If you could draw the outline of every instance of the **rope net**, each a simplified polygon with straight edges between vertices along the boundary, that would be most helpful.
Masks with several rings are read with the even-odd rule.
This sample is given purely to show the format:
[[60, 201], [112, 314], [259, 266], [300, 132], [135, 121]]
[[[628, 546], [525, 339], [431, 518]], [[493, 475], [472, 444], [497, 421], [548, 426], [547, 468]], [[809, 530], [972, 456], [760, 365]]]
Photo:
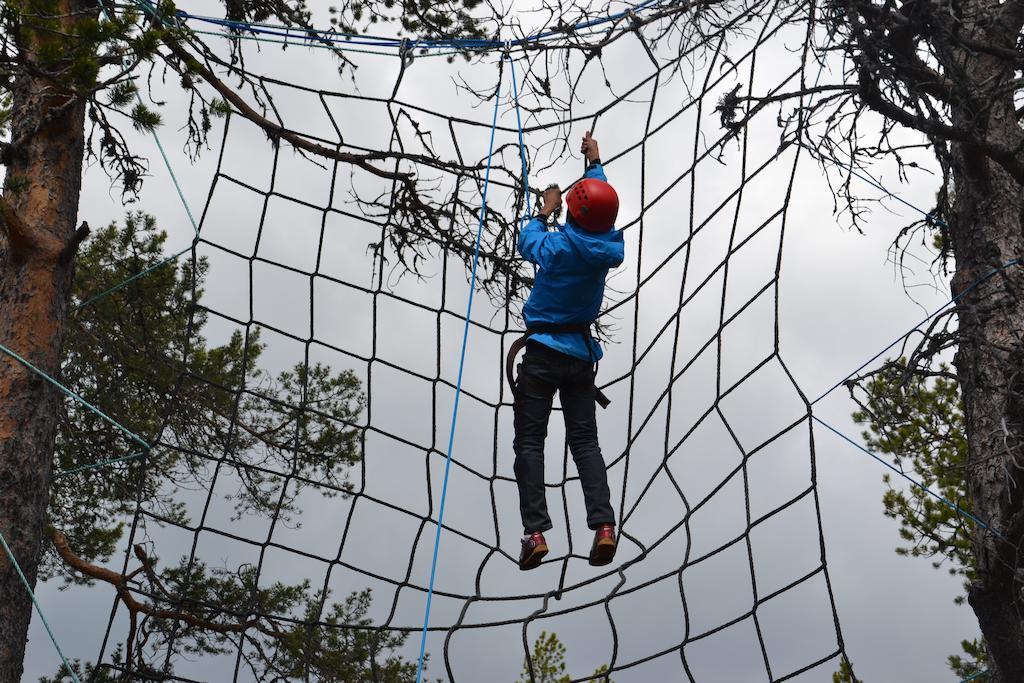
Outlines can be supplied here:
[[[216, 168], [192, 250], [193, 266], [205, 262], [204, 291], [194, 288], [188, 322], [214, 345], [238, 338], [246, 362], [232, 376], [208, 376], [203, 355], [185, 347], [173, 405], [215, 393], [229, 409], [208, 416], [223, 437], [196, 448], [168, 414], [147, 456], [116, 471], [135, 477], [172, 453], [189, 453], [197, 485], [174, 484], [175, 511], [153, 503], [143, 487], [127, 539], [126, 570], [135, 544], [149, 544], [166, 560], [182, 554], [178, 588], [149, 596], [158, 603], [202, 608], [187, 588], [203, 566], [235, 570], [252, 592], [240, 620], [264, 618], [308, 632], [305, 673], [256, 672], [258, 641], [244, 629], [225, 647], [194, 660], [171, 654], [182, 628], [169, 627], [149, 644], [175, 680], [277, 680], [316, 675], [309, 661], [331, 632], [419, 633], [425, 608], [476, 231], [488, 161], [493, 166], [480, 246], [479, 296], [469, 322], [465, 371], [427, 641], [428, 675], [454, 681], [515, 680], [540, 631], [556, 632], [568, 649], [571, 680], [588, 680], [604, 664], [615, 681], [689, 680], [825, 680], [845, 656], [826, 560], [817, 488], [811, 403], [790, 372], [780, 340], [780, 276], [801, 146], [778, 144], [785, 108], [765, 106], [737, 123], [720, 106], [741, 94], [792, 91], [819, 75], [806, 4], [744, 2], [735, 12], [670, 4], [659, 19], [627, 14], [602, 31], [557, 33], [553, 42], [450, 61], [404, 49], [399, 57], [359, 56], [356, 88], [329, 52], [236, 42], [244, 61], [225, 59], [220, 70], [243, 69], [253, 85], [243, 94], [283, 128], [275, 139], [237, 113], [224, 118]], [[548, 501], [556, 528], [547, 535], [553, 552], [538, 570], [521, 574], [515, 564], [521, 530], [513, 471], [511, 394], [502, 374], [505, 351], [522, 330], [520, 311], [533, 274], [514, 252], [525, 185], [507, 59], [515, 59], [530, 186], [567, 185], [584, 170], [575, 146], [586, 129], [599, 139], [607, 175], [623, 199], [619, 227], [626, 232], [626, 264], [613, 272], [599, 325], [608, 349], [597, 380], [613, 404], [599, 415], [600, 436], [622, 537], [612, 566], [591, 568], [582, 497], [558, 413], [552, 415], [547, 444]], [[308, 392], [322, 368], [351, 373], [364, 397], [342, 409], [335, 396]], [[260, 588], [306, 582], [317, 604], [267, 613]], [[128, 621], [116, 599], [98, 662], [122, 670], [114, 643], [124, 641]], [[343, 433], [359, 457], [333, 461], [323, 442]], [[333, 608], [344, 596], [370, 589], [359, 617]], [[333, 158], [297, 150], [287, 135], [297, 135], [333, 153]], [[499, 99], [493, 158], [486, 157], [492, 98]], [[375, 174], [343, 157], [371, 153]], [[267, 391], [280, 372], [290, 373], [291, 385]], [[210, 54], [227, 54], [227, 43], [213, 38]], [[256, 488], [258, 505], [237, 502]], [[269, 415], [258, 425], [239, 416]]]

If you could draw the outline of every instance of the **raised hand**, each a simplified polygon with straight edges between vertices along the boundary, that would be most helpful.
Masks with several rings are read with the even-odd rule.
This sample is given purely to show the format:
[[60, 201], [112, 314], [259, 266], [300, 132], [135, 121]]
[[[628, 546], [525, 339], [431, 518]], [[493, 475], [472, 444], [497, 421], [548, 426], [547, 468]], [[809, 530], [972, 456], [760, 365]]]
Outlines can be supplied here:
[[591, 135], [591, 131], [586, 131], [583, 137], [581, 148], [581, 152], [589, 163], [600, 158], [598, 143]]
[[557, 212], [561, 207], [562, 192], [557, 184], [547, 186], [542, 194], [542, 205], [541, 212], [547, 215], [551, 215]]

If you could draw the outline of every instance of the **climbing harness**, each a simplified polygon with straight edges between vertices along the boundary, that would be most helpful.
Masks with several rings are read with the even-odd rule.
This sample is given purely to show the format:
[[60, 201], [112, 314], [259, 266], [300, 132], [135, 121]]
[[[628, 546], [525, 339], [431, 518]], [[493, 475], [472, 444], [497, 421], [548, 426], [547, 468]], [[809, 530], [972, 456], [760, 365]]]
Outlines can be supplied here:
[[583, 337], [591, 356], [591, 360], [594, 364], [595, 394], [595, 401], [604, 409], [611, 403], [606, 396], [596, 385], [596, 377], [599, 365], [594, 357], [591, 348], [590, 329], [593, 323], [558, 324], [542, 324], [532, 325], [517, 339], [510, 345], [506, 358], [506, 375], [514, 395], [517, 384], [515, 379], [514, 368], [516, 358], [526, 345], [531, 335], [546, 333], [553, 334], [570, 333], [579, 334]]

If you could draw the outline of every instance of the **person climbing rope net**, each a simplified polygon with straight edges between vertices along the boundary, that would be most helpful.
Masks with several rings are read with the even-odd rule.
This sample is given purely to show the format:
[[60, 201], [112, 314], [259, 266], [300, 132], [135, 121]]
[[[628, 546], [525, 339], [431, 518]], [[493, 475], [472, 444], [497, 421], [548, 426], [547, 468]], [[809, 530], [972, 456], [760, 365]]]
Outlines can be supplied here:
[[541, 211], [521, 230], [517, 249], [524, 259], [538, 267], [534, 285], [522, 312], [528, 331], [509, 351], [509, 368], [521, 347], [526, 349], [514, 386], [514, 470], [518, 486], [524, 534], [519, 557], [520, 570], [537, 568], [549, 549], [543, 534], [552, 528], [545, 497], [544, 474], [544, 444], [555, 391], [560, 397], [568, 443], [582, 483], [589, 528], [596, 531], [588, 560], [592, 566], [611, 564], [616, 551], [615, 522], [606, 472], [597, 434], [596, 403], [606, 406], [607, 401], [595, 386], [596, 365], [604, 353], [590, 330], [601, 308], [608, 271], [624, 262], [624, 235], [614, 227], [619, 205], [617, 194], [607, 180], [600, 159], [598, 143], [587, 131], [580, 147], [589, 165], [583, 179], [567, 190], [567, 221], [549, 232], [546, 222], [561, 208], [562, 192], [556, 185], [544, 190]]

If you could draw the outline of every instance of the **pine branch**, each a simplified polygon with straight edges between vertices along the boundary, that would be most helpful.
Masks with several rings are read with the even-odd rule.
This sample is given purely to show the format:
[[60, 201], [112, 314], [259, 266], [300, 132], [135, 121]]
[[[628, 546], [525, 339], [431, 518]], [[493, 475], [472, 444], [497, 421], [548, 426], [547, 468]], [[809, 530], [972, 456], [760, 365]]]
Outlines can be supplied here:
[[137, 600], [128, 587], [128, 582], [140, 573], [145, 572], [149, 578], [155, 576], [152, 566], [152, 562], [140, 545], [135, 545], [135, 554], [141, 566], [127, 576], [93, 564], [75, 554], [71, 548], [65, 535], [57, 529], [49, 528], [49, 534], [58, 555], [68, 567], [86, 576], [108, 583], [116, 588], [118, 596], [133, 617], [141, 614], [158, 619], [176, 621], [200, 629], [222, 634], [243, 633], [250, 630], [254, 630], [276, 639], [285, 639], [287, 634], [279, 630], [275, 624], [263, 618], [258, 618], [241, 621], [218, 622], [205, 619], [187, 611], [160, 608]]

